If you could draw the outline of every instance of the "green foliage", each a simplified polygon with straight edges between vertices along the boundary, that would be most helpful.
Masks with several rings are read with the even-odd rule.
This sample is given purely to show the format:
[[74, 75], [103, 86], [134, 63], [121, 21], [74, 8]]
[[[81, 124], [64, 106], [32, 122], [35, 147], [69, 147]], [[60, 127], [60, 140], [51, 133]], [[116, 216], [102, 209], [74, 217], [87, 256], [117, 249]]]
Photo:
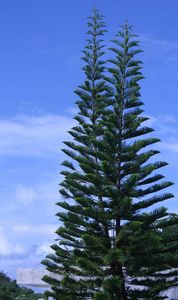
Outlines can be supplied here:
[[104, 292], [96, 292], [94, 296], [94, 300], [110, 300], [111, 299], [108, 293]]
[[4, 272], [0, 272], [0, 299], [3, 300], [38, 300], [39, 298], [43, 298], [45, 297], [41, 294], [35, 294], [34, 291], [25, 287], [21, 287], [18, 285], [17, 284], [15, 280], [13, 282]]
[[126, 23], [118, 33], [112, 42], [114, 46], [110, 48], [112, 59], [108, 60], [106, 69], [106, 61], [100, 60], [104, 53], [101, 37], [106, 30], [103, 19], [96, 7], [88, 25], [88, 43], [83, 52], [86, 65], [83, 67], [86, 77], [84, 84], [75, 91], [79, 98], [77, 102], [79, 113], [75, 118], [78, 123], [70, 132], [74, 142], [64, 142], [68, 149], [62, 150], [73, 160], [62, 162], [65, 169], [60, 173], [64, 176], [60, 192], [65, 200], [56, 204], [65, 211], [57, 214], [62, 224], [56, 232], [59, 237], [59, 244], [51, 246], [55, 253], [47, 256], [43, 263], [49, 271], [59, 275], [58, 280], [47, 276], [43, 279], [52, 285], [52, 291], [47, 293], [55, 299], [107, 299], [118, 300], [165, 299], [160, 293], [177, 285], [178, 250], [177, 235], [178, 216], [168, 213], [166, 208], [159, 205], [164, 201], [174, 196], [169, 191], [162, 194], [159, 192], [171, 186], [172, 182], [164, 181], [164, 177], [157, 172], [168, 163], [160, 161], [153, 162], [153, 157], [159, 153], [152, 146], [160, 140], [151, 136], [152, 128], [143, 125], [148, 118], [142, 116], [142, 105], [139, 82], [143, 77], [141, 72], [142, 62], [134, 57], [142, 52], [139, 47], [138, 37], [132, 33], [132, 28]]

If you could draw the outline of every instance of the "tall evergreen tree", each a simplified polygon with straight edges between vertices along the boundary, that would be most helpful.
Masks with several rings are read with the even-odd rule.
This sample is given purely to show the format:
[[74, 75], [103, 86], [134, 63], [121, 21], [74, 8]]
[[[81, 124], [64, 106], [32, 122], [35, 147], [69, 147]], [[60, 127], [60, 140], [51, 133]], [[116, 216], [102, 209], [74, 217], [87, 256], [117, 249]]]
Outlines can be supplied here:
[[[149, 299], [167, 299], [161, 293], [170, 287], [177, 285], [177, 226], [178, 219], [176, 215], [170, 215], [164, 207], [159, 208], [158, 203], [173, 197], [171, 193], [160, 194], [159, 191], [172, 185], [170, 181], [164, 181], [162, 175], [157, 174], [157, 170], [167, 164], [163, 162], [150, 162], [150, 158], [160, 152], [149, 148], [160, 139], [150, 137], [152, 129], [141, 124], [148, 119], [142, 116], [139, 81], [143, 78], [141, 71], [141, 61], [135, 59], [136, 55], [140, 53], [139, 42], [134, 38], [138, 37], [130, 32], [132, 28], [125, 24], [112, 42], [116, 45], [110, 49], [115, 54], [115, 58], [109, 60], [108, 76], [106, 76], [104, 62], [100, 57], [104, 55], [102, 41], [99, 37], [106, 31], [103, 19], [96, 7], [88, 24], [90, 37], [84, 51], [86, 81], [76, 92], [80, 99], [76, 102], [80, 111], [75, 118], [79, 124], [69, 132], [73, 137], [74, 142], [65, 142], [69, 149], [62, 150], [73, 160], [62, 162], [66, 169], [62, 172], [64, 179], [60, 193], [66, 200], [57, 204], [66, 211], [57, 214], [62, 224], [57, 231], [59, 238], [59, 244], [52, 245], [55, 254], [49, 254], [43, 262], [48, 270], [62, 277], [55, 279], [46, 276], [44, 280], [52, 285], [52, 292], [48, 293], [56, 299], [134, 300]], [[148, 146], [147, 152], [143, 149]]]
[[[102, 229], [98, 220], [93, 219], [93, 214], [96, 214], [96, 209], [104, 210], [102, 202], [102, 198], [99, 193], [97, 187], [92, 183], [93, 177], [99, 177], [99, 163], [96, 153], [97, 149], [93, 140], [100, 139], [103, 134], [103, 128], [101, 122], [103, 112], [112, 102], [110, 99], [110, 88], [106, 85], [106, 81], [103, 80], [105, 69], [105, 63], [101, 58], [104, 54], [101, 36], [106, 32], [105, 25], [103, 21], [103, 17], [96, 8], [93, 11], [93, 16], [89, 18], [87, 35], [89, 35], [88, 43], [83, 52], [85, 56], [81, 58], [87, 63], [83, 68], [86, 75], [85, 83], [78, 88], [75, 92], [81, 98], [77, 102], [79, 109], [79, 113], [75, 118], [79, 124], [69, 132], [77, 143], [65, 142], [65, 144], [73, 150], [63, 149], [66, 154], [72, 158], [75, 163], [65, 161], [61, 164], [71, 171], [66, 170], [60, 173], [65, 176], [65, 180], [61, 184], [62, 188], [60, 191], [63, 197], [71, 200], [57, 203], [62, 208], [68, 210], [68, 213], [58, 213], [57, 215], [64, 224], [57, 231], [60, 241], [60, 245], [53, 245], [52, 248], [55, 252], [55, 256], [51, 254], [47, 256], [48, 260], [43, 261], [48, 270], [64, 276], [60, 282], [46, 277], [43, 279], [53, 285], [54, 293], [48, 293], [56, 299], [84, 299], [88, 292], [88, 285], [91, 285], [90, 290], [94, 289], [92, 281], [86, 286], [85, 280], [76, 280], [76, 276], [89, 276], [93, 277], [93, 270], [88, 270], [91, 266], [90, 261], [93, 260], [96, 268], [98, 262], [96, 258], [96, 249], [87, 254], [90, 256], [87, 261], [86, 257], [82, 258], [81, 251], [87, 248], [86, 242], [88, 237], [100, 237]], [[87, 264], [84, 271], [82, 271], [82, 264]], [[72, 200], [76, 200], [74, 204]]]

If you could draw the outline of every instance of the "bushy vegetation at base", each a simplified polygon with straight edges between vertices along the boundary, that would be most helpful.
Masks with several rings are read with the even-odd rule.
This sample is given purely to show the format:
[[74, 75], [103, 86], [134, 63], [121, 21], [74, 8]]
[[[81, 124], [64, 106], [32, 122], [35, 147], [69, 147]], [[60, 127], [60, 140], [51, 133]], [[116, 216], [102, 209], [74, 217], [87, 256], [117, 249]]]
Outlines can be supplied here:
[[40, 293], [34, 293], [34, 291], [32, 289], [24, 287], [19, 286], [16, 282], [16, 280], [11, 280], [5, 273], [1, 271], [0, 274], [0, 299], [3, 300], [37, 300], [41, 298], [45, 299], [45, 297]]

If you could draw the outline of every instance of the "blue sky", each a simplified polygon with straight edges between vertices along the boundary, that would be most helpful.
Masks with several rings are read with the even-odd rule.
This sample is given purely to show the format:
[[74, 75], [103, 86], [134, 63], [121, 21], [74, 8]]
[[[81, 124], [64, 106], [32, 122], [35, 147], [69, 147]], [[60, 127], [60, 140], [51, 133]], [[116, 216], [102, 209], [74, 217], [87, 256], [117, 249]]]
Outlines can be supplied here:
[[169, 190], [175, 194], [175, 198], [164, 203], [172, 212], [178, 212], [178, 117], [178, 98], [177, 94], [178, 74], [178, 20], [177, 16], [178, 2], [173, 0], [151, 0], [147, 1], [139, 0], [98, 0], [94, 1], [78, 0], [68, 0], [64, 1], [54, 0], [8, 0], [0, 2], [0, 141], [0, 162], [1, 166], [0, 181], [1, 206], [0, 213], [0, 269], [5, 271], [9, 276], [16, 278], [16, 267], [27, 267], [36, 268], [41, 267], [40, 262], [49, 251], [49, 247], [53, 242], [59, 223], [55, 215], [59, 209], [54, 204], [61, 200], [58, 191], [61, 178], [59, 174], [64, 156], [60, 150], [63, 146], [62, 141], [69, 139], [67, 132], [74, 124], [73, 118], [76, 111], [75, 102], [78, 98], [73, 92], [79, 84], [83, 83], [85, 77], [81, 69], [84, 63], [79, 59], [82, 55], [81, 51], [86, 44], [86, 26], [87, 18], [95, 3], [106, 17], [108, 32], [105, 37], [105, 43], [109, 48], [110, 44], [109, 40], [117, 33], [119, 26], [124, 24], [127, 18], [134, 27], [134, 32], [140, 35], [141, 47], [145, 52], [139, 56], [144, 62], [143, 73], [146, 78], [141, 84], [145, 112], [150, 118], [149, 124], [156, 130], [153, 135], [161, 138], [162, 142], [155, 147], [162, 152], [157, 159], [169, 161], [169, 166], [161, 170], [168, 180], [175, 182], [174, 186]]

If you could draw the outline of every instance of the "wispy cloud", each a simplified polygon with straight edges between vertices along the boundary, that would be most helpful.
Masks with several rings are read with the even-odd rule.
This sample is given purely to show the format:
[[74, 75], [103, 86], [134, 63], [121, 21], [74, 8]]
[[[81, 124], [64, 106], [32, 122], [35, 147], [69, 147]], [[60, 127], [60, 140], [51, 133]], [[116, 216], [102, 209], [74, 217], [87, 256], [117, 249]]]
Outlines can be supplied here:
[[160, 134], [165, 135], [170, 134], [172, 134], [168, 136], [170, 139], [172, 135], [173, 136], [174, 136], [178, 134], [178, 126], [175, 125], [178, 124], [178, 118], [177, 120], [174, 116], [168, 115], [162, 115], [155, 117], [156, 116], [147, 115], [145, 116], [149, 118], [149, 120], [144, 123], [144, 124], [148, 126], [155, 127], [156, 131]]
[[26, 115], [22, 115], [10, 120], [0, 119], [0, 155], [3, 156], [11, 155], [22, 156], [37, 156], [44, 157], [50, 154], [53, 155], [59, 153], [59, 149], [61, 148], [63, 139], [65, 139], [67, 131], [73, 126], [75, 122], [73, 119], [62, 116], [54, 115], [45, 115], [37, 117], [30, 117]]
[[160, 60], [162, 62], [162, 66], [165, 68], [166, 65], [167, 69], [167, 70], [172, 69], [172, 67], [175, 72], [175, 68], [174, 63], [177, 62], [178, 58], [177, 54], [178, 48], [178, 43], [173, 41], [166, 40], [162, 40], [154, 38], [153, 34], [147, 34], [149, 35], [141, 34], [139, 35], [142, 47], [144, 51], [143, 56], [144, 54], [144, 61], [148, 60], [146, 59], [148, 58], [152, 60], [156, 60], [157, 64]]
[[68, 113], [72, 115], [77, 115], [77, 114], [79, 111], [80, 110], [76, 107], [70, 107], [65, 111]]
[[165, 154], [166, 156], [166, 161], [168, 161], [171, 165], [172, 166], [177, 167], [178, 163], [178, 119], [173, 116], [169, 115], [165, 115], [153, 116], [147, 115], [148, 118], [149, 116], [149, 120], [145, 122], [145, 125], [152, 127], [155, 131], [154, 135], [159, 138], [161, 139], [161, 143], [159, 143], [156, 147], [160, 150], [164, 160], [165, 160]]
[[10, 253], [11, 249], [11, 245], [9, 240], [8, 239], [5, 234], [4, 231], [3, 227], [1, 225], [0, 230], [0, 254], [6, 254]]
[[163, 142], [161, 146], [162, 149], [170, 151], [176, 154], [178, 154], [178, 138], [175, 143], [168, 142], [170, 143]]
[[27, 206], [29, 204], [36, 200], [38, 198], [38, 194], [34, 189], [32, 186], [27, 187], [21, 184], [19, 184], [16, 189], [16, 200], [22, 204]]
[[13, 226], [11, 227], [12, 231], [18, 233], [23, 233], [24, 235], [24, 232], [31, 234], [39, 236], [40, 235], [53, 235], [54, 237], [54, 232], [57, 230], [56, 225], [48, 223], [49, 224], [39, 224], [41, 223], [34, 224], [30, 223], [32, 224], [23, 225], [19, 225]]
[[141, 41], [143, 42], [141, 43], [145, 43], [147, 44], [155, 46], [153, 47], [158, 46], [164, 48], [166, 50], [170, 50], [168, 51], [178, 49], [178, 43], [165, 40], [162, 40], [153, 38], [152, 34], [150, 35], [140, 34], [139, 36]]

